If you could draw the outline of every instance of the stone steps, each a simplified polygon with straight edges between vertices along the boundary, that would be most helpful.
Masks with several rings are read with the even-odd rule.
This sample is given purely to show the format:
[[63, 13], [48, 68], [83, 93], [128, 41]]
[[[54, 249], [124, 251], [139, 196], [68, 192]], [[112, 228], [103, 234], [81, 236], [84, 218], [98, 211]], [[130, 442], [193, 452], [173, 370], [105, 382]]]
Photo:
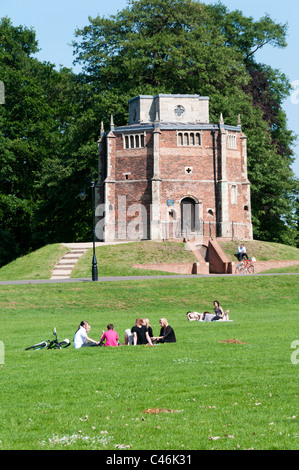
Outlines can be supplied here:
[[70, 251], [65, 254], [56, 264], [52, 272], [51, 279], [66, 279], [70, 278], [72, 272], [79, 259], [88, 249], [87, 247], [85, 248], [71, 248]]

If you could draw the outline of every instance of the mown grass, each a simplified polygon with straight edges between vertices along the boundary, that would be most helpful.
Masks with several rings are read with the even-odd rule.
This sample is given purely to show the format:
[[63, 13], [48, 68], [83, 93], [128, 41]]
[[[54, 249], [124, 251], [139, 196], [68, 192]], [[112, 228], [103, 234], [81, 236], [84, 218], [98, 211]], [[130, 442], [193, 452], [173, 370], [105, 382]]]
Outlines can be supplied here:
[[51, 273], [55, 265], [59, 260], [69, 249], [58, 243], [56, 244], [47, 245], [25, 256], [21, 257], [6, 265], [0, 268], [0, 280], [25, 280], [44, 279], [48, 279], [51, 277]]
[[[247, 252], [250, 257], [255, 257], [258, 261], [277, 260], [299, 260], [299, 249], [294, 247], [277, 243], [267, 242], [255, 240], [244, 242]], [[236, 261], [236, 257], [234, 255], [237, 251], [238, 246], [240, 242], [229, 240], [231, 241], [223, 241], [219, 242], [220, 246], [231, 261]]]
[[[189, 263], [198, 261], [193, 253], [187, 249], [185, 243], [175, 242], [165, 242], [144, 241], [114, 245], [103, 245], [96, 248], [96, 252], [98, 267], [98, 273], [99, 277], [112, 276], [135, 276], [172, 274], [168, 272], [135, 268], [132, 266], [138, 264], [173, 263]], [[69, 249], [59, 244], [49, 245], [16, 260], [0, 269], [0, 280], [26, 280], [49, 279], [56, 263]], [[254, 256], [259, 260], [299, 260], [299, 249], [279, 244], [256, 241], [250, 241], [246, 243], [248, 254]], [[72, 272], [72, 278], [91, 278], [92, 257], [93, 252], [90, 248], [79, 260]], [[229, 260], [236, 261], [234, 254], [237, 248], [235, 241], [219, 242]], [[273, 272], [298, 272], [298, 267], [280, 268]]]
[[[299, 449], [298, 414], [298, 365], [291, 363], [291, 343], [298, 338], [298, 276], [284, 276], [146, 280], [119, 282], [0, 286], [0, 337], [5, 347], [5, 362], [0, 368], [0, 449], [118, 449], [143, 450], [242, 449]], [[93, 348], [30, 352], [24, 350], [26, 346], [50, 336], [52, 328], [56, 326], [59, 338], [72, 337], [80, 321], [86, 318], [91, 324], [91, 337], [98, 337], [107, 324], [113, 322], [122, 340], [125, 328], [131, 327], [138, 316], [149, 317], [156, 335], [159, 317], [166, 317], [175, 330], [178, 343], [146, 347]], [[231, 323], [195, 323], [186, 321], [186, 310], [210, 310], [216, 297], [224, 307], [230, 309]], [[224, 343], [230, 339], [237, 339], [240, 343]], [[153, 409], [161, 412], [152, 414], [144, 412]]]
[[[185, 244], [178, 242], [161, 242], [143, 241], [145, 242], [127, 243], [116, 245], [101, 246], [96, 248], [96, 252], [99, 276], [125, 276], [134, 275], [140, 276], [148, 274], [152, 275], [171, 274], [168, 272], [164, 272], [152, 270], [145, 270], [131, 267], [134, 264], [157, 263], [184, 263], [197, 262], [193, 253], [185, 249]], [[57, 262], [69, 249], [61, 244], [53, 244], [44, 247], [18, 259], [0, 269], [0, 280], [25, 280], [50, 279], [53, 268]], [[90, 248], [77, 264], [72, 273], [72, 278], [82, 278], [91, 277], [91, 269], [93, 252]]]
[[299, 265], [293, 265], [295, 266], [282, 267], [278, 268], [274, 268], [264, 271], [264, 273], [299, 273]]
[[[136, 276], [170, 274], [169, 272], [165, 272], [135, 268], [131, 265], [145, 264], [166, 263], [192, 263], [197, 261], [196, 257], [191, 251], [186, 249], [186, 244], [179, 242], [165, 242], [143, 241], [141, 242], [127, 243], [116, 245], [104, 245], [96, 248], [96, 252], [99, 276], [128, 276], [132, 275]], [[79, 261], [72, 272], [72, 278], [79, 278], [90, 277], [92, 257], [92, 252], [88, 251]]]

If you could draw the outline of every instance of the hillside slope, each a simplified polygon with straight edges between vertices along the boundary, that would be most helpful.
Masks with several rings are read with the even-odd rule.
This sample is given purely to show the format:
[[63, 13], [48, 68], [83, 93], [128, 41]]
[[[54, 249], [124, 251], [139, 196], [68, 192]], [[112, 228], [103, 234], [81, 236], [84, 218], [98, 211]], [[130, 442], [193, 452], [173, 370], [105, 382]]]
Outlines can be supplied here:
[[[152, 275], [162, 275], [163, 271], [142, 270], [132, 267], [133, 264], [180, 263], [197, 262], [193, 252], [186, 250], [186, 244], [178, 242], [163, 242], [144, 241], [140, 242], [111, 245], [102, 245], [96, 248], [96, 252], [99, 276], [126, 276], [133, 275], [137, 276]], [[46, 246], [25, 256], [19, 258], [0, 269], [0, 280], [25, 280], [50, 279], [52, 270], [57, 262], [69, 249], [58, 243]], [[260, 261], [269, 260], [299, 260], [299, 249], [280, 244], [258, 241], [250, 241], [246, 243], [247, 253]], [[79, 261], [72, 273], [72, 278], [91, 278], [92, 249], [89, 249]], [[220, 241], [220, 245], [230, 261], [236, 261], [235, 255], [238, 243], [234, 241]], [[280, 269], [279, 272], [299, 272], [299, 266]]]

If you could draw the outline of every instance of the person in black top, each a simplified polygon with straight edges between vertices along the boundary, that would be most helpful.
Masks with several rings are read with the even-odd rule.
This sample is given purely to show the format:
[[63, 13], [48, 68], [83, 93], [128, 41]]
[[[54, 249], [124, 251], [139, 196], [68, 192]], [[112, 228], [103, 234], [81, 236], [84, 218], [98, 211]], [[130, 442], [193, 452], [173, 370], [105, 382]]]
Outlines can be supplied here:
[[147, 327], [143, 324], [143, 319], [141, 318], [137, 318], [135, 324], [135, 325], [131, 330], [131, 331], [133, 335], [133, 345], [149, 344], [152, 345], [151, 339], [149, 335]]
[[176, 342], [176, 337], [173, 329], [168, 323], [166, 319], [167, 318], [161, 318], [159, 323], [160, 323], [161, 328], [160, 332], [160, 336], [158, 337], [153, 338], [154, 343], [159, 343]]
[[215, 300], [214, 303], [214, 312], [215, 316], [213, 317], [211, 321], [217, 321], [221, 320], [224, 321], [228, 321], [229, 319], [229, 315], [228, 317], [229, 310], [226, 310], [225, 313], [217, 300]]
[[155, 335], [153, 335], [153, 331], [149, 321], [149, 319], [145, 318], [147, 319], [143, 319], [143, 324], [147, 327], [150, 338], [151, 338]]

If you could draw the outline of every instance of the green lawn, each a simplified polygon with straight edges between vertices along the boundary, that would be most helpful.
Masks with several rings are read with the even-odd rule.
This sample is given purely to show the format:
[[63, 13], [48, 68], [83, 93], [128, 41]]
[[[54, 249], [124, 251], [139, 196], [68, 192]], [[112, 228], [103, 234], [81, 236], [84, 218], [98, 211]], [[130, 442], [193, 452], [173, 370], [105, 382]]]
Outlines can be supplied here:
[[[197, 261], [196, 257], [190, 250], [186, 250], [186, 245], [181, 242], [165, 242], [143, 241], [141, 242], [127, 243], [116, 245], [104, 245], [96, 248], [96, 254], [98, 266], [98, 272], [99, 276], [136, 276], [170, 274], [172, 273], [152, 270], [146, 270], [132, 267], [132, 265], [140, 264], [167, 263], [193, 263]], [[90, 250], [79, 260], [72, 273], [72, 278], [82, 278], [91, 276], [92, 254], [92, 250]]]
[[[185, 244], [178, 242], [162, 242], [142, 241], [144, 242], [127, 243], [116, 245], [104, 245], [96, 248], [96, 253], [98, 265], [98, 273], [100, 277], [105, 276], [126, 276], [133, 275], [142, 276], [148, 274], [152, 275], [171, 274], [159, 271], [145, 270], [131, 267], [133, 264], [156, 263], [184, 263], [197, 262], [196, 258], [192, 252], [185, 249]], [[0, 269], [0, 280], [25, 280], [50, 279], [53, 268], [57, 262], [69, 249], [60, 244], [48, 245], [25, 256], [19, 258]], [[93, 250], [89, 249], [79, 260], [72, 273], [72, 278], [90, 278], [92, 261]]]
[[[258, 240], [253, 240], [244, 242], [247, 252], [250, 257], [255, 257], [258, 261], [279, 260], [299, 260], [299, 249], [294, 247], [277, 243], [260, 241]], [[240, 242], [229, 240], [231, 241], [223, 241], [219, 242], [220, 246], [231, 261], [236, 261], [236, 257], [234, 255], [237, 251], [238, 244], [240, 244]]]
[[25, 256], [19, 258], [8, 264], [0, 269], [0, 280], [22, 280], [45, 279], [50, 279], [52, 270], [61, 257], [69, 250], [69, 249], [58, 243], [56, 244], [48, 245]]
[[[298, 338], [299, 299], [297, 274], [281, 276], [146, 280], [98, 283], [40, 284], [0, 286], [0, 337], [5, 349], [4, 364], [0, 365], [0, 449], [127, 449], [133, 450], [254, 449], [299, 449], [298, 412], [298, 366], [290, 358], [297, 352], [290, 347]], [[137, 316], [148, 317], [157, 335], [159, 318], [166, 317], [176, 332], [177, 343], [146, 347], [93, 348], [30, 352], [23, 350], [34, 342], [49, 338], [55, 325], [60, 339], [71, 339], [80, 321], [86, 319], [92, 326], [89, 336], [97, 338], [108, 323], [113, 322], [122, 340], [125, 328], [132, 327]], [[213, 299], [218, 299], [223, 307], [230, 309], [231, 323], [195, 323], [186, 321], [186, 310], [211, 310]], [[233, 339], [239, 342], [224, 342]]]
[[[191, 263], [197, 261], [195, 255], [187, 249], [185, 243], [175, 242], [165, 242], [144, 241], [140, 242], [128, 243], [114, 245], [103, 245], [96, 248], [96, 253], [99, 277], [112, 276], [135, 276], [171, 274], [167, 272], [139, 269], [132, 266], [138, 264], [171, 263]], [[0, 280], [25, 280], [50, 279], [52, 271], [57, 261], [69, 250], [60, 244], [52, 244], [44, 247], [12, 262], [0, 269]], [[245, 244], [249, 254], [259, 260], [299, 260], [299, 249], [279, 244], [256, 241], [250, 241]], [[91, 278], [92, 257], [93, 252], [90, 248], [79, 260], [72, 272], [72, 278]], [[235, 261], [236, 241], [219, 242], [222, 248], [231, 261]], [[298, 272], [298, 267], [280, 268], [275, 272]]]

